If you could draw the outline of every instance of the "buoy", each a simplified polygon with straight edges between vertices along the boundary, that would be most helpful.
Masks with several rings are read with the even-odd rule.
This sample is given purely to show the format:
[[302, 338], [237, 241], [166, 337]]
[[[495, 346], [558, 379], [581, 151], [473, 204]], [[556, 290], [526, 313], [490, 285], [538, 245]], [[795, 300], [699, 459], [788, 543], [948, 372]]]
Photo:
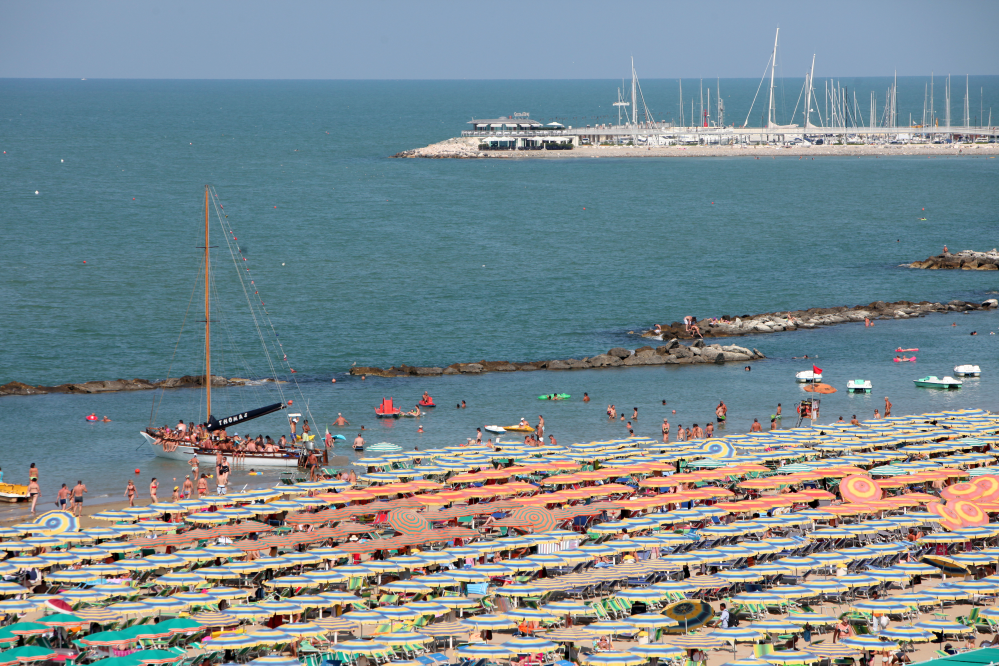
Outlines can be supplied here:
[[291, 400], [289, 400], [288, 403], [289, 406], [293, 404], [293, 401]]
[[135, 469], [135, 474], [140, 474], [140, 469], [138, 468]]
[[63, 163], [64, 163], [64, 159], [61, 159], [60, 162]]
[[277, 207], [275, 204], [274, 208], [276, 209]]
[[336, 383], [336, 379], [334, 377], [331, 381], [331, 383]]
[[39, 193], [39, 191], [36, 190], [35, 193], [37, 196]]
[[84, 259], [83, 263], [86, 264], [87, 263]]

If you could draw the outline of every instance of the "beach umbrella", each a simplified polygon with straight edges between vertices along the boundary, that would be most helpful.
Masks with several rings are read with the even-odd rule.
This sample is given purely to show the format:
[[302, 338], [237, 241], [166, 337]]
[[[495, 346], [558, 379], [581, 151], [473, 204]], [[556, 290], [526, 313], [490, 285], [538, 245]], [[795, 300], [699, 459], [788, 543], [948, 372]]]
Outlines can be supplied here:
[[357, 629], [360, 625], [343, 617], [335, 618], [315, 618], [311, 622], [327, 631], [337, 632], [342, 631], [348, 632]]
[[269, 656], [257, 657], [247, 663], [253, 666], [301, 666], [301, 662], [296, 658], [286, 657], [282, 655], [267, 655]]
[[556, 651], [559, 647], [557, 644], [540, 638], [521, 636], [522, 637], [514, 637], [502, 644], [505, 647], [509, 649], [516, 654], [531, 654]]
[[722, 628], [714, 629], [710, 635], [715, 636], [734, 643], [739, 642], [754, 642], [766, 638], [764, 633], [751, 627], [730, 627], [728, 628]]
[[391, 651], [386, 644], [367, 640], [349, 640], [337, 644], [337, 651], [355, 655], [372, 655]]
[[677, 621], [673, 619], [657, 613], [644, 613], [633, 615], [627, 618], [627, 623], [637, 627], [656, 628], [671, 628], [682, 627], [682, 625], [678, 625]]
[[461, 656], [476, 659], [505, 659], [515, 654], [511, 649], [503, 645], [499, 645], [487, 643], [473, 643], [456, 648], [456, 652]]
[[420, 628], [420, 631], [428, 636], [438, 637], [453, 636], [470, 632], [473, 628], [468, 624], [461, 621], [445, 622], [429, 624]]
[[186, 572], [173, 572], [156, 578], [158, 584], [169, 586], [198, 587], [209, 584], [205, 578], [194, 573]]
[[122, 616], [119, 612], [106, 608], [88, 608], [75, 610], [74, 614], [82, 620], [88, 622], [103, 623], [114, 622], [120, 620]]
[[433, 591], [432, 587], [423, 583], [410, 579], [412, 580], [400, 580], [382, 585], [381, 589], [394, 592], [411, 593], [428, 593]]
[[863, 652], [863, 649], [855, 646], [842, 643], [822, 643], [815, 645], [809, 645], [808, 648], [810, 652], [818, 656], [832, 659], [853, 657]]
[[707, 634], [692, 633], [694, 634], [678, 635], [669, 636], [664, 639], [669, 644], [687, 649], [701, 649], [720, 648], [725, 647], [727, 643], [723, 638]]
[[495, 630], [507, 629], [517, 627], [519, 623], [515, 619], [502, 615], [485, 614], [483, 615], [471, 616], [463, 619], [462, 621], [478, 629]]
[[204, 639], [203, 643], [211, 649], [237, 649], [253, 647], [259, 644], [257, 640], [246, 634], [238, 634], [230, 633], [228, 634], [222, 634]]
[[368, 624], [381, 624], [390, 621], [388, 617], [378, 612], [367, 610], [353, 610], [340, 617], [341, 618], [355, 623], [359, 625]]
[[426, 601], [412, 602], [405, 605], [404, 608], [406, 608], [415, 611], [421, 615], [431, 615], [440, 614], [448, 612], [449, 607], [441, 603], [436, 600]]
[[566, 628], [553, 630], [542, 635], [541, 638], [556, 642], [584, 642], [595, 638], [599, 635], [585, 627], [568, 627]]
[[36, 623], [50, 627], [68, 627], [79, 626], [87, 621], [76, 615], [67, 613], [57, 613], [40, 618]]
[[971, 628], [963, 624], [949, 620], [924, 620], [913, 624], [917, 628], [924, 629], [932, 632], [944, 634], [963, 634], [973, 631]]
[[915, 627], [902, 625], [882, 630], [880, 635], [886, 638], [897, 641], [914, 642], [928, 642], [933, 639], [933, 634], [929, 631]]
[[821, 661], [820, 657], [812, 653], [798, 650], [784, 650], [774, 652], [770, 654], [762, 655], [762, 659], [772, 664], [784, 664], [811, 663]]
[[29, 599], [27, 600], [7, 600], [0, 602], [0, 612], [15, 614], [23, 614], [35, 610], [41, 605], [41, 601], [33, 601]]
[[786, 619], [788, 622], [792, 622], [797, 624], [828, 625], [836, 624], [839, 620], [835, 617], [815, 612], [801, 612], [799, 613], [790, 613]]
[[0, 653], [0, 665], [5, 666], [11, 665], [44, 661], [52, 659], [57, 656], [56, 651], [50, 648], [34, 645], [28, 645], [17, 647]]
[[208, 611], [195, 614], [191, 616], [192, 620], [199, 623], [204, 626], [211, 627], [222, 627], [236, 624], [239, 620], [236, 616], [226, 612]]
[[407, 632], [396, 632], [378, 635], [378, 640], [388, 645], [410, 645], [424, 643], [434, 640], [432, 637], [416, 632], [409, 631]]
[[[637, 632], [637, 627], [629, 622], [613, 620], [606, 620], [587, 625], [586, 629], [595, 633], [602, 635], [620, 634], [629, 635]], [[469, 618], [465, 621], [473, 619]]]
[[41, 623], [33, 622], [25, 622], [21, 621], [4, 627], [9, 633], [20, 636], [30, 636], [39, 635], [52, 632], [52, 628]]
[[803, 631], [803, 627], [795, 623], [785, 620], [774, 619], [776, 620], [764, 620], [753, 622], [750, 627], [769, 634], [778, 633], [799, 633]]
[[399, 621], [414, 620], [422, 615], [419, 612], [405, 607], [391, 606], [380, 606], [378, 612], [390, 619]]
[[129, 657], [132, 658], [134, 664], [162, 664], [171, 663], [181, 659], [185, 656], [168, 650], [158, 649], [144, 649], [132, 653]]
[[280, 626], [280, 631], [295, 637], [300, 637], [317, 636], [326, 633], [326, 629], [312, 622], [299, 622], [295, 623], [284, 624]]
[[904, 613], [911, 609], [911, 605], [906, 603], [889, 598], [879, 599], [860, 602], [853, 605], [853, 609], [864, 612], [885, 613]]
[[841, 643], [867, 650], [880, 651], [897, 650], [899, 646], [897, 643], [871, 635], [861, 635], [842, 638]]
[[697, 600], [682, 600], [667, 605], [663, 610], [663, 615], [675, 621], [677, 625], [686, 631], [705, 625], [714, 615], [714, 611], [710, 604]]
[[588, 654], [580, 654], [580, 663], [595, 666], [635, 666], [643, 663], [647, 661], [648, 657], [631, 652], [609, 651], [607, 652], [596, 652]]

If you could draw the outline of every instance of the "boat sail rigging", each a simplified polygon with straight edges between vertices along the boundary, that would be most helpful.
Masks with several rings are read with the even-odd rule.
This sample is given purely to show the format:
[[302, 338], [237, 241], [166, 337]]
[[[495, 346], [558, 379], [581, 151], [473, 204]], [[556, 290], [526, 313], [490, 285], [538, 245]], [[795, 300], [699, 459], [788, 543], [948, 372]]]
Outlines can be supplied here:
[[[204, 277], [204, 358], [203, 379], [206, 421], [195, 427], [178, 425], [177, 429], [149, 427], [141, 433], [146, 442], [152, 447], [157, 456], [186, 461], [193, 455], [202, 453], [215, 455], [216, 451], [238, 453], [238, 458], [248, 465], [285, 467], [298, 465], [301, 451], [296, 448], [297, 440], [293, 437], [286, 446], [275, 445], [269, 438], [267, 442], [230, 438], [225, 429], [286, 409], [291, 402], [281, 401], [218, 418], [213, 414], [212, 391], [214, 377], [212, 371], [212, 305], [211, 294], [214, 286], [212, 274], [211, 253], [210, 204], [214, 194], [210, 185], [205, 185], [204, 247], [203, 265]], [[235, 237], [220, 213], [219, 218], [226, 233], [226, 240], [233, 252], [229, 234], [235, 242]], [[254, 313], [254, 318], [266, 355], [268, 351]], [[249, 293], [240, 273], [240, 279], [249, 304]], [[280, 393], [280, 384], [274, 376], [274, 384]], [[241, 254], [237, 245], [234, 252]]]

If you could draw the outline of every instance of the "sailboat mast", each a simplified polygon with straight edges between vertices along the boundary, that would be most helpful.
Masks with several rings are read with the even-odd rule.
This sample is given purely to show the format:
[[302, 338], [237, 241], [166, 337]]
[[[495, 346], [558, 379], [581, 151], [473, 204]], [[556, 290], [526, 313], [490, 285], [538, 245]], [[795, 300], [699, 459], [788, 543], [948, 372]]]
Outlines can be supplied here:
[[207, 419], [211, 419], [212, 408], [211, 401], [211, 387], [212, 383], [211, 370], [210, 331], [210, 261], [209, 238], [209, 188], [206, 184], [205, 189], [205, 230], [204, 263], [205, 284], [204, 293], [205, 315], [205, 375]]
[[776, 52], [779, 34], [779, 28], [778, 26], [775, 36], [775, 42], [771, 60], [771, 76], [769, 100], [768, 121], [767, 126], [772, 127], [776, 124], [775, 120], [774, 99], [774, 76]]

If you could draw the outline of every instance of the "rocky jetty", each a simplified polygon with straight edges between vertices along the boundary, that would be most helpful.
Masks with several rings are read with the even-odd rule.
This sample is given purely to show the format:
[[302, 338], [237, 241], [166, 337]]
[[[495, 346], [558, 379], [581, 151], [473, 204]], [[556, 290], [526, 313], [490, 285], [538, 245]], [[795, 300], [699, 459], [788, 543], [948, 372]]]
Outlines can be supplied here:
[[450, 139], [423, 147], [398, 153], [392, 156], [396, 158], [420, 158], [443, 159], [465, 159], [495, 157], [505, 156], [497, 153], [491, 153], [479, 150], [479, 140], [474, 138], [458, 138]]
[[[698, 320], [697, 324], [703, 337], [728, 337], [816, 328], [852, 322], [862, 322], [866, 319], [905, 319], [924, 316], [934, 312], [963, 312], [996, 308], [999, 304], [996, 299], [989, 299], [982, 303], [975, 303], [957, 300], [944, 303], [923, 301], [918, 303], [908, 301], [888, 302], [878, 301], [865, 305], [822, 308], [737, 316], [725, 315], [714, 318]], [[695, 339], [696, 335], [688, 331], [682, 322], [674, 322], [668, 325], [659, 325], [642, 332], [642, 336], [658, 340], [679, 339]]]
[[667, 344], [656, 347], [646, 346], [634, 350], [618, 347], [592, 357], [562, 359], [534, 362], [482, 361], [475, 363], [456, 363], [446, 367], [418, 367], [403, 365], [386, 369], [375, 367], [352, 367], [349, 374], [382, 377], [419, 377], [497, 372], [548, 370], [570, 370], [630, 366], [680, 365], [710, 363], [742, 362], [766, 358], [759, 350], [730, 345], [707, 344], [702, 340], [698, 340], [689, 345], [682, 344], [676, 339], [672, 339]]
[[[124, 379], [65, 384], [54, 386], [33, 386], [15, 381], [0, 386], [0, 396], [15, 395], [35, 395], [53, 393], [86, 394], [157, 389], [158, 388], [191, 388], [204, 386], [205, 380], [204, 376], [184, 376], [154, 382], [144, 379]], [[243, 378], [228, 378], [212, 376], [212, 387], [241, 386], [251, 381]]]
[[946, 252], [940, 255], [930, 257], [923, 261], [917, 261], [902, 265], [913, 268], [933, 270], [947, 269], [974, 270], [999, 270], [999, 250], [995, 249], [988, 252], [980, 252], [969, 250], [953, 253]]

